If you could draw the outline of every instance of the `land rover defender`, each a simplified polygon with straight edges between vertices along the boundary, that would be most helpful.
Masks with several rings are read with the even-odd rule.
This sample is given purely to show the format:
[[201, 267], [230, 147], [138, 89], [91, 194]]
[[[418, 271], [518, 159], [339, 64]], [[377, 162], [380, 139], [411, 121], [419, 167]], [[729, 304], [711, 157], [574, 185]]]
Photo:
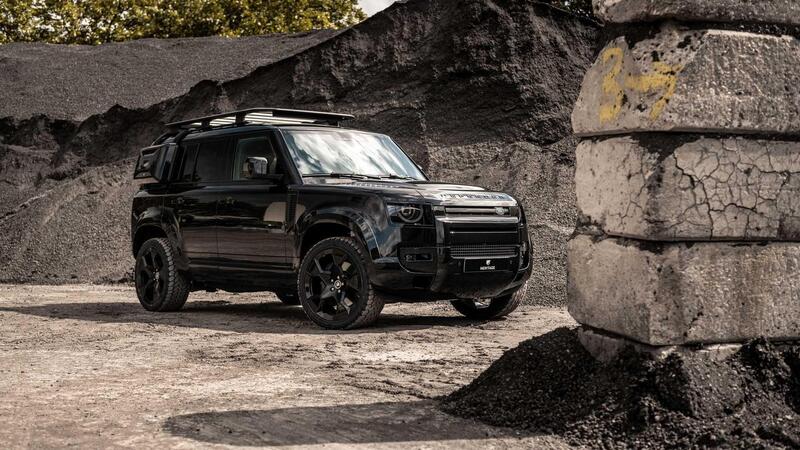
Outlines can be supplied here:
[[168, 124], [168, 131], [140, 153], [133, 176], [143, 181], [132, 202], [131, 232], [137, 296], [148, 311], [176, 311], [182, 308], [190, 291], [218, 289], [233, 292], [271, 291], [286, 304], [300, 304], [311, 321], [330, 330], [363, 327], [375, 321], [387, 301], [423, 301], [450, 300], [455, 309], [467, 317], [483, 321], [509, 315], [521, 302], [520, 290], [531, 274], [530, 245], [523, 208], [512, 196], [475, 187], [430, 182], [420, 167], [388, 136], [343, 127], [352, 115], [270, 108], [256, 108]]

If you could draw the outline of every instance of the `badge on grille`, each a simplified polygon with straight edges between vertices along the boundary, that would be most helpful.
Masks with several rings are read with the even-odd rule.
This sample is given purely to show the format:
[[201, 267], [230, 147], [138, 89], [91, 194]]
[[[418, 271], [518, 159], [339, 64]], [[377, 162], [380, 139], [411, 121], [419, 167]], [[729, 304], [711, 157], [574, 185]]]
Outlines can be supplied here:
[[508, 214], [508, 209], [504, 207], [495, 207], [495, 211], [497, 215], [501, 215], [502, 216]]

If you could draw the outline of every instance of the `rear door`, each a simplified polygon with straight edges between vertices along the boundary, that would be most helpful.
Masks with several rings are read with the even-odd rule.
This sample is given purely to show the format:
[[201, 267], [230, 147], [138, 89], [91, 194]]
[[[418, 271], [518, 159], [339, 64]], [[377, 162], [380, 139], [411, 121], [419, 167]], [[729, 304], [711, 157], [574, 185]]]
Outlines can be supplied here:
[[222, 139], [185, 143], [178, 179], [170, 185], [170, 191], [166, 201], [166, 206], [172, 208], [177, 222], [178, 236], [190, 265], [194, 270], [209, 269], [213, 270], [217, 265], [218, 252], [217, 235], [217, 209], [222, 189], [228, 177], [230, 166], [230, 139]]
[[[231, 158], [233, 168], [231, 181], [225, 186], [225, 193], [219, 203], [219, 214], [218, 241], [221, 265], [233, 268], [263, 270], [288, 270], [290, 266], [287, 256], [286, 213], [288, 196], [284, 163], [281, 159], [274, 133], [270, 131], [262, 131], [257, 133], [238, 136], [233, 143], [233, 150]], [[245, 178], [243, 167], [247, 157], [262, 157], [268, 159], [270, 178], [252, 180]]]

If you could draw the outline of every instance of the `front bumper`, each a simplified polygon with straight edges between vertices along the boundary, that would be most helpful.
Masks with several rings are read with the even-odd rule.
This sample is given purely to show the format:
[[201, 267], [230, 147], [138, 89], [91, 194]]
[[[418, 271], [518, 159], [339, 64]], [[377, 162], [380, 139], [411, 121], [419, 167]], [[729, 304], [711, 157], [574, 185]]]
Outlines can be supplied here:
[[[449, 299], [464, 298], [469, 299], [498, 297], [516, 291], [530, 278], [532, 268], [529, 245], [525, 244], [505, 246], [502, 253], [489, 249], [485, 254], [465, 255], [462, 249], [452, 246], [420, 247], [406, 247], [398, 249], [397, 256], [383, 258], [374, 261], [371, 277], [374, 286], [381, 290], [409, 299]], [[512, 247], [515, 254], [507, 252]], [[429, 259], [424, 255], [431, 255]]]

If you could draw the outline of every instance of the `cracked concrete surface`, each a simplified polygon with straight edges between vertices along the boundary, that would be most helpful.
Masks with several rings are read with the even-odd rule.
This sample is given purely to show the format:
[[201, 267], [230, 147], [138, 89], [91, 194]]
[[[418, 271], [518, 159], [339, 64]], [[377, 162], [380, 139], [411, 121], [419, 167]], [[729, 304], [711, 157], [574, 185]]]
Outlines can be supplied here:
[[800, 24], [800, 3], [796, 0], [639, 0], [595, 0], [594, 4], [597, 15], [605, 21], [614, 23], [641, 22], [670, 19], [689, 21], [748, 22], [752, 23]]
[[613, 238], [598, 240], [586, 235], [578, 235], [569, 242], [568, 271], [569, 313], [581, 324], [629, 338], [638, 342], [655, 346], [741, 342], [763, 336], [773, 340], [792, 339], [800, 335], [800, 243], [772, 243], [768, 245], [752, 245], [717, 243], [671, 243], [643, 245], [634, 241]]
[[[659, 21], [660, 25], [631, 27], [605, 47], [585, 77], [571, 120], [577, 136], [588, 138], [576, 150], [576, 194], [579, 213], [579, 230], [568, 245], [568, 311], [583, 325], [646, 344], [658, 346], [737, 342], [761, 336], [776, 339], [800, 338], [800, 146], [800, 85], [796, 70], [800, 63], [800, 40], [793, 36], [800, 21], [800, 3], [794, 0], [594, 0], [598, 16], [612, 23]], [[732, 22], [727, 26], [707, 25], [711, 22]], [[733, 27], [748, 32], [716, 29]], [[692, 25], [672, 21], [703, 22]]]
[[788, 134], [800, 134], [800, 85], [796, 71], [800, 63], [800, 40], [787, 36], [775, 36], [723, 30], [684, 30], [668, 22], [655, 36], [634, 43], [621, 36], [608, 44], [586, 75], [572, 117], [574, 131], [582, 137], [648, 131]]
[[700, 137], [665, 135], [638, 135], [583, 141], [577, 149], [576, 176], [576, 190], [578, 206], [584, 219], [610, 235], [662, 241], [699, 240], [800, 240], [800, 142], [758, 139], [741, 137]]

